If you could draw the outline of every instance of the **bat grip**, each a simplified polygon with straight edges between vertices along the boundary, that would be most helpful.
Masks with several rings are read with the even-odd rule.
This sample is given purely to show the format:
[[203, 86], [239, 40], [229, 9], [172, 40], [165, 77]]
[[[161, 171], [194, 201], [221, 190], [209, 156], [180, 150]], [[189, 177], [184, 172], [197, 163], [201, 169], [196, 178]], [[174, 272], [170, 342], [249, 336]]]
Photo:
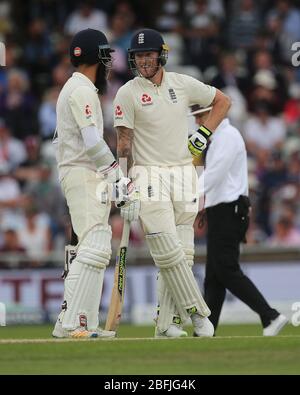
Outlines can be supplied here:
[[124, 220], [122, 235], [121, 244], [120, 242], [120, 247], [128, 247], [130, 232], [130, 225], [131, 225], [130, 221], [126, 220]]

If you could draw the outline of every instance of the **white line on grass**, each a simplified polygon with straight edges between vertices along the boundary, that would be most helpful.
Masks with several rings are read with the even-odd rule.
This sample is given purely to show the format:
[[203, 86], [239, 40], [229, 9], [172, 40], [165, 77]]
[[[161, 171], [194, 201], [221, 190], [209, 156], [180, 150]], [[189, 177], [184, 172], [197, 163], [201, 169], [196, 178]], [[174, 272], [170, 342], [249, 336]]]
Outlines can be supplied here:
[[[192, 337], [178, 338], [156, 338], [150, 337], [152, 338], [113, 338], [79, 339], [72, 339], [68, 338], [58, 339], [0, 339], [0, 344], [16, 344], [49, 343], [77, 342], [81, 342], [86, 341], [90, 342], [101, 341], [148, 341], [175, 340], [179, 340], [183, 341], [187, 339], [192, 340], [199, 341], [199, 338]], [[262, 338], [266, 339], [266, 337], [260, 336], [219, 336], [208, 339], [209, 338], [201, 338], [201, 340], [205, 339], [206, 340], [214, 341], [219, 340], [242, 339], [262, 339]], [[275, 338], [300, 338], [300, 335], [280, 335]]]

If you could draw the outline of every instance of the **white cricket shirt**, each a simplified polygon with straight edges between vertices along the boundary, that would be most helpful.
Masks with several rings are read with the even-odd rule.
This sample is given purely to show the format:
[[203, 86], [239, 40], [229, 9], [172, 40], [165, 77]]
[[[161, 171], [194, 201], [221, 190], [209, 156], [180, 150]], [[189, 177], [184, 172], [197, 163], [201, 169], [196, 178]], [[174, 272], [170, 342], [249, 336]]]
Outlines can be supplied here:
[[62, 89], [58, 98], [56, 109], [57, 115], [57, 151], [56, 155], [58, 163], [59, 177], [61, 181], [72, 167], [85, 167], [96, 171], [96, 166], [86, 153], [86, 147], [82, 138], [81, 129], [85, 128], [92, 125], [96, 126], [102, 138], [103, 136], [103, 121], [102, 112], [99, 99], [97, 93], [97, 89], [90, 79], [81, 73], [75, 72], [72, 76], [66, 83]]
[[189, 105], [197, 103], [203, 106], [209, 106], [215, 97], [216, 89], [189, 76], [171, 72], [164, 72], [161, 85], [157, 86], [145, 78], [137, 77], [130, 81], [120, 88], [114, 101], [114, 127], [123, 126], [133, 130], [134, 134], [133, 143], [133, 157], [135, 165], [146, 165], [171, 166], [192, 164], [192, 157], [188, 149], [188, 120], [187, 116]]
[[229, 119], [224, 119], [219, 125], [211, 137], [211, 141], [206, 155], [205, 164], [205, 168], [199, 180], [200, 188], [205, 193], [205, 208], [214, 206], [220, 203], [228, 203], [237, 200], [240, 195], [248, 195], [248, 182], [247, 155], [244, 141], [239, 131], [229, 123]]

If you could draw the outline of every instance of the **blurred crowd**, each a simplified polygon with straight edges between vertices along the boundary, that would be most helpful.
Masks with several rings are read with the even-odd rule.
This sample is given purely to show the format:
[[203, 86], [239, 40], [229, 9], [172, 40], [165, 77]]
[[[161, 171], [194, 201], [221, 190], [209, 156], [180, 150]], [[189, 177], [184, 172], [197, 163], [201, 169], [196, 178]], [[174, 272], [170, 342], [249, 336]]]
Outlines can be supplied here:
[[[167, 70], [189, 74], [220, 89], [230, 96], [233, 104], [229, 114], [232, 123], [241, 131], [248, 149], [250, 198], [252, 202], [252, 218], [248, 236], [248, 244], [300, 246], [300, 67], [294, 62], [298, 55], [291, 45], [300, 41], [300, 1], [207, 0], [138, 0], [64, 1], [54, 0], [0, 1], [0, 40], [6, 47], [6, 67], [0, 67], [0, 253], [20, 252], [32, 259], [32, 265], [39, 265], [39, 259], [54, 251], [61, 251], [69, 239], [70, 223], [67, 209], [58, 184], [54, 149], [52, 142], [56, 121], [55, 105], [60, 90], [73, 71], [68, 58], [69, 39], [78, 31], [88, 27], [104, 31], [114, 49], [114, 68], [111, 74], [108, 92], [101, 100], [104, 115], [105, 137], [114, 153], [116, 148], [116, 136], [112, 123], [112, 101], [119, 87], [131, 78], [127, 63], [127, 50], [132, 32], [141, 26], [155, 28], [161, 32], [170, 48]], [[113, 209], [111, 219], [113, 242], [116, 246], [121, 236], [122, 222], [117, 211]], [[137, 223], [132, 230], [132, 241], [137, 245], [144, 243], [141, 229]], [[196, 220], [195, 227], [197, 244], [205, 244], [205, 228], [199, 228]], [[0, 257], [0, 267], [6, 266]]]

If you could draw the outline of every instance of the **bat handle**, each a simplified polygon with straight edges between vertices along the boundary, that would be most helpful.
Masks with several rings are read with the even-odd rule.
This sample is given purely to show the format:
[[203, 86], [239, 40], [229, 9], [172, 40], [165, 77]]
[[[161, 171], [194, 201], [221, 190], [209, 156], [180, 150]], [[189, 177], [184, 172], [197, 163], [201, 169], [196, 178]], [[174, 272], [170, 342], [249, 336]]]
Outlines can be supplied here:
[[123, 230], [122, 232], [121, 247], [128, 247], [130, 232], [130, 228], [131, 222], [127, 220], [124, 220]]

